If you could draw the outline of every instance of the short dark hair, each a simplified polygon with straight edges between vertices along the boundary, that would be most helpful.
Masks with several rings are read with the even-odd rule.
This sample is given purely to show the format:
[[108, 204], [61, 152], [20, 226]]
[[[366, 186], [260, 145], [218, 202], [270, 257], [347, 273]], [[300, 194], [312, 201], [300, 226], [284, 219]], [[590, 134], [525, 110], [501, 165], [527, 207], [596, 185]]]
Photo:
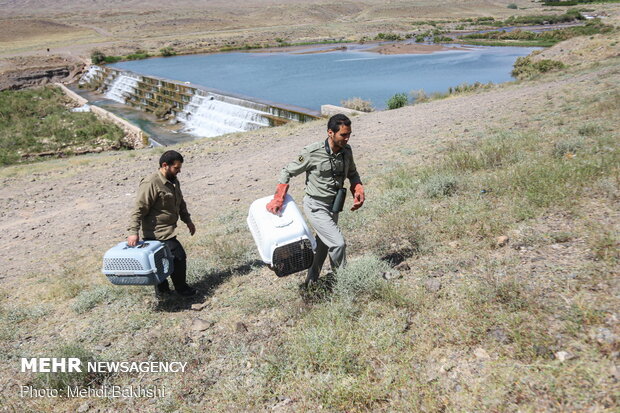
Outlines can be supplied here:
[[339, 130], [341, 125], [344, 125], [350, 127], [351, 125], [351, 121], [348, 117], [343, 114], [336, 114], [331, 117], [328, 122], [327, 129], [332, 131], [336, 134]]
[[164, 162], [165, 164], [171, 165], [178, 161], [182, 163], [184, 162], [183, 157], [179, 152], [172, 150], [168, 150], [162, 154], [159, 160], [159, 166], [162, 167]]

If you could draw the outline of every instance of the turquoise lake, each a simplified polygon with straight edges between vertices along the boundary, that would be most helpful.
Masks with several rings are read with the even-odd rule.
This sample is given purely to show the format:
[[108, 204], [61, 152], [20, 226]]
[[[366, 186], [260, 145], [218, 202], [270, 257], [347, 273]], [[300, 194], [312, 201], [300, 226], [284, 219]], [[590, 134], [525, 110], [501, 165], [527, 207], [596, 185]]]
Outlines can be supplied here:
[[[370, 100], [377, 109], [384, 109], [389, 98], [395, 94], [422, 89], [427, 93], [444, 92], [451, 86], [456, 86], [463, 83], [486, 82], [500, 83], [512, 80], [511, 74], [512, 66], [518, 57], [527, 55], [538, 48], [510, 47], [487, 47], [467, 46], [467, 50], [456, 49], [428, 54], [410, 54], [384, 55], [364, 50], [371, 46], [359, 45], [348, 45], [347, 50], [330, 51], [318, 53], [283, 52], [232, 52], [212, 54], [179, 56], [123, 62], [111, 65], [116, 68], [152, 76], [192, 83], [217, 90], [255, 97], [273, 102], [299, 106], [318, 111], [323, 104], [340, 105], [342, 100], [354, 97]], [[321, 51], [316, 46], [303, 51]]]

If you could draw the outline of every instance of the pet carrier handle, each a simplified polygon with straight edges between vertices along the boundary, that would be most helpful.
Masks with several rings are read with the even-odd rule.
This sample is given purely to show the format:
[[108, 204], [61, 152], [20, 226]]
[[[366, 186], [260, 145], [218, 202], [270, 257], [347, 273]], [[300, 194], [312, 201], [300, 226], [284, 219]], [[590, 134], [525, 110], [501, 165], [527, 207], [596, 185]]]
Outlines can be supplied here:
[[129, 246], [126, 242], [126, 245], [124, 249], [131, 248], [144, 248], [148, 246], [149, 244], [148, 242], [142, 241], [141, 241], [135, 247]]

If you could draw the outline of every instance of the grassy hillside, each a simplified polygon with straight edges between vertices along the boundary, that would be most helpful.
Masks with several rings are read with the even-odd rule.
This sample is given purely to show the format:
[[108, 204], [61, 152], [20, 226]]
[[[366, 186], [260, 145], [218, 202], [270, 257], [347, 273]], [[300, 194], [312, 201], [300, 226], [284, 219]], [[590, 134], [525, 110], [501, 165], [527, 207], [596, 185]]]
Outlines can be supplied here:
[[50, 86], [42, 88], [20, 91], [0, 91], [0, 165], [8, 165], [25, 160], [37, 159], [41, 156], [65, 156], [77, 152], [82, 152], [98, 148], [122, 147], [124, 133], [118, 126], [100, 121], [93, 113], [75, 113], [70, 111], [70, 105], [74, 104], [57, 88]]
[[[497, 101], [497, 109], [474, 121], [477, 127], [458, 131], [456, 140], [438, 136], [431, 150], [412, 139], [398, 148], [399, 158], [363, 172], [369, 200], [358, 213], [344, 213], [341, 222], [349, 244], [350, 266], [336, 277], [325, 275], [320, 286], [307, 293], [298, 291], [299, 276], [278, 279], [260, 264], [245, 224], [246, 206], [226, 199], [226, 213], [204, 223], [198, 236], [183, 241], [190, 256], [189, 279], [205, 293], [201, 301], [156, 300], [149, 289], [113, 287], [99, 274], [100, 256], [82, 251], [74, 262], [62, 261], [51, 252], [48, 265], [62, 267], [61, 276], [46, 270], [3, 281], [0, 299], [0, 361], [4, 388], [0, 400], [6, 408], [22, 411], [70, 410], [79, 408], [152, 411], [254, 411], [258, 410], [299, 411], [617, 411], [618, 401], [618, 357], [620, 346], [618, 263], [620, 179], [620, 57], [609, 57], [499, 87], [517, 101], [522, 87], [533, 87], [541, 91], [523, 103], [522, 113], [506, 113], [505, 125], [487, 122], [509, 101]], [[20, 357], [46, 354], [105, 360], [188, 361], [186, 374], [44, 375], [12, 375]], [[41, 386], [122, 384], [166, 386], [168, 396], [160, 399], [21, 399], [15, 396], [18, 382]], [[397, 130], [411, 125], [411, 107], [374, 115]], [[453, 108], [466, 108], [487, 89], [448, 99]], [[121, 169], [135, 166], [130, 155], [99, 158]], [[218, 147], [222, 154], [239, 156], [237, 147]], [[286, 126], [292, 136], [307, 126]], [[191, 149], [206, 150], [205, 143], [191, 143]], [[265, 132], [252, 132], [249, 137], [259, 139]], [[91, 166], [75, 167], [87, 175]], [[444, 99], [419, 105], [446, 104]], [[422, 148], [428, 152], [413, 157]]]

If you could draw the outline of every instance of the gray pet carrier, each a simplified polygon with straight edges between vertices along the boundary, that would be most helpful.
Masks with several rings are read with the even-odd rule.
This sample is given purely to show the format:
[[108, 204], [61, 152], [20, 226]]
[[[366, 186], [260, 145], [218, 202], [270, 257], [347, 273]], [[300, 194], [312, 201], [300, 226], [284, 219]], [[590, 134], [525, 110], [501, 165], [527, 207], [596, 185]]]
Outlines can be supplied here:
[[160, 283], [166, 279], [173, 271], [173, 257], [168, 247], [160, 241], [140, 241], [136, 247], [129, 247], [126, 242], [121, 242], [106, 252], [103, 259], [103, 266], [102, 271], [113, 284], [120, 285], [155, 285]]

